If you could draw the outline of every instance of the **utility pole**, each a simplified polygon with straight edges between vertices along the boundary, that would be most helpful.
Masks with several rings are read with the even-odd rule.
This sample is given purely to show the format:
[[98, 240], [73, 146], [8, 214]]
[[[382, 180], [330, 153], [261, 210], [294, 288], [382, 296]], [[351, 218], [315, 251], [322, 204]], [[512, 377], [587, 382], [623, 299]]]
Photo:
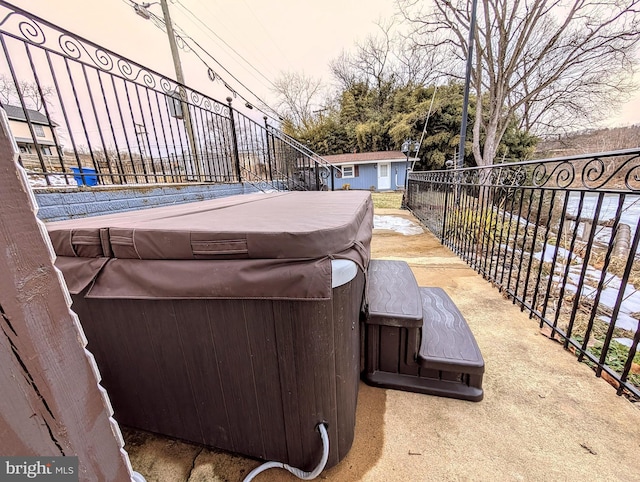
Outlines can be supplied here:
[[[462, 169], [464, 165], [465, 148], [467, 124], [470, 81], [473, 57], [473, 49], [476, 24], [477, 0], [473, 0], [470, 15], [470, 19], [468, 41], [468, 47], [465, 80], [462, 117], [461, 123], [460, 140], [458, 155], [458, 159], [456, 169]], [[459, 206], [462, 193], [462, 175], [461, 171], [457, 175], [457, 180], [455, 202], [457, 207]], [[479, 95], [475, 102], [481, 102]], [[477, 79], [478, 83], [482, 80]]]
[[[185, 82], [174, 31], [167, 0], [159, 0], [161, 5], [170, 46], [177, 82], [185, 87]], [[188, 103], [181, 99], [181, 107], [185, 128], [193, 158], [188, 162], [195, 164], [195, 170], [199, 180], [201, 180], [201, 169], [198, 152], [193, 129]], [[154, 3], [143, 3], [142, 5], [133, 5], [136, 13], [146, 19], [150, 19], [150, 14], [146, 9]], [[191, 170], [193, 173], [193, 166]]]
[[[458, 153], [459, 157], [457, 167], [461, 169], [464, 163], [465, 147], [468, 111], [468, 107], [470, 84], [470, 79], [472, 66], [475, 29], [476, 22], [477, 0], [473, 0], [472, 5], [468, 39], [468, 46], [465, 81], [462, 118], [460, 136], [459, 152]], [[476, 102], [482, 102], [479, 97]]]
[[[184, 86], [185, 84], [178, 48], [176, 42], [175, 35], [168, 5], [167, 0], [160, 0], [170, 45], [177, 81]], [[188, 138], [193, 157], [196, 172], [199, 180], [202, 180], [199, 158], [193, 130], [189, 108], [187, 102], [181, 100], [181, 106], [185, 124], [185, 128]]]

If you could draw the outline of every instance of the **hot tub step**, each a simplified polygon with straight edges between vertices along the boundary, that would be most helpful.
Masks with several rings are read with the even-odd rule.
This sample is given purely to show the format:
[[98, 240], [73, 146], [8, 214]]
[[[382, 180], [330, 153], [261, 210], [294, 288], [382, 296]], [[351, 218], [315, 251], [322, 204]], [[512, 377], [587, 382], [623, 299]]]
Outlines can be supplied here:
[[[399, 310], [397, 306], [413, 306], [407, 298], [410, 290], [405, 268], [415, 281], [405, 262], [391, 262], [377, 260], [369, 279], [370, 314], [365, 327], [365, 367], [363, 378], [369, 385], [479, 402], [483, 397], [482, 380], [484, 369], [484, 361], [472, 333], [460, 312], [441, 288], [417, 288], [414, 299], [419, 301], [420, 322], [418, 326], [414, 317], [399, 316], [400, 311], [404, 316], [408, 310]], [[398, 296], [399, 300], [391, 301], [393, 296]], [[383, 297], [376, 298], [381, 292]]]
[[417, 362], [421, 368], [421, 377], [430, 373], [438, 376], [441, 380], [458, 384], [453, 390], [451, 396], [477, 401], [481, 400], [483, 395], [482, 384], [484, 369], [484, 361], [475, 339], [466, 321], [449, 296], [440, 288], [429, 288], [421, 287], [420, 291], [424, 316], [420, 347], [417, 358]]
[[368, 271], [368, 295], [369, 305], [367, 323], [371, 324], [400, 327], [422, 327], [422, 310], [418, 285], [410, 268], [405, 261], [379, 260], [370, 260]]

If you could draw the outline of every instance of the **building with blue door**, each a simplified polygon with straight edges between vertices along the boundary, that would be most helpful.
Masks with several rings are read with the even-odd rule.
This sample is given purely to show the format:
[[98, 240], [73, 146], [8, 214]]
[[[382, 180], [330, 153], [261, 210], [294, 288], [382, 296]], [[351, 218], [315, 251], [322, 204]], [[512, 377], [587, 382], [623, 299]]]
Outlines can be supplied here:
[[337, 167], [333, 173], [333, 185], [335, 190], [342, 189], [362, 189], [378, 191], [392, 191], [404, 189], [407, 173], [420, 158], [414, 157], [409, 157], [401, 151], [380, 151], [376, 152], [354, 153], [323, 156], [324, 159]]

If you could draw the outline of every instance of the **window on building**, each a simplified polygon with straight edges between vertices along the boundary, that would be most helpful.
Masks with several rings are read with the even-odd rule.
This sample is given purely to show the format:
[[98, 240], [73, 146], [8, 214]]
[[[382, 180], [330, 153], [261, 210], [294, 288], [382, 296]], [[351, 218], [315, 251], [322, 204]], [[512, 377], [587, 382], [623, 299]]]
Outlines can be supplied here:
[[20, 144], [19, 147], [20, 152], [26, 154], [31, 154], [31, 150], [29, 145], [24, 144]]
[[37, 137], [45, 137], [45, 134], [43, 126], [39, 125], [34, 125], [34, 131]]
[[342, 177], [345, 178], [351, 178], [355, 177], [355, 169], [354, 165], [346, 165], [342, 166]]
[[51, 156], [52, 154], [52, 152], [50, 146], [41, 146], [41, 151], [43, 155]]

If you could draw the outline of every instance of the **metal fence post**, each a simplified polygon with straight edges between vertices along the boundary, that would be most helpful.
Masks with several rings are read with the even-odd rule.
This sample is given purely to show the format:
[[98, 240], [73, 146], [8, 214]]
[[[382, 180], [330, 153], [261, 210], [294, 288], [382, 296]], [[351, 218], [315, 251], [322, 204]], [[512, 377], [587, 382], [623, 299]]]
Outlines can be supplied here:
[[227, 97], [226, 99], [228, 103], [229, 109], [229, 114], [231, 125], [232, 134], [233, 148], [236, 171], [238, 182], [242, 182], [242, 178], [240, 165], [240, 161], [237, 136], [234, 116], [232, 104], [232, 97]]
[[442, 232], [440, 238], [442, 244], [444, 244], [445, 240], [446, 227], [447, 219], [447, 210], [448, 206], [449, 190], [449, 186], [445, 186], [445, 196], [444, 200], [443, 213]]
[[267, 152], [267, 158], [269, 169], [269, 175], [270, 181], [274, 182], [273, 181], [272, 161], [270, 145], [269, 140], [269, 131], [268, 118], [266, 115], [262, 118], [264, 119], [265, 127], [266, 148]]
[[335, 172], [334, 167], [332, 164], [330, 169], [331, 185], [331, 191], [333, 191], [335, 190], [335, 186], [334, 182], [335, 178]]

